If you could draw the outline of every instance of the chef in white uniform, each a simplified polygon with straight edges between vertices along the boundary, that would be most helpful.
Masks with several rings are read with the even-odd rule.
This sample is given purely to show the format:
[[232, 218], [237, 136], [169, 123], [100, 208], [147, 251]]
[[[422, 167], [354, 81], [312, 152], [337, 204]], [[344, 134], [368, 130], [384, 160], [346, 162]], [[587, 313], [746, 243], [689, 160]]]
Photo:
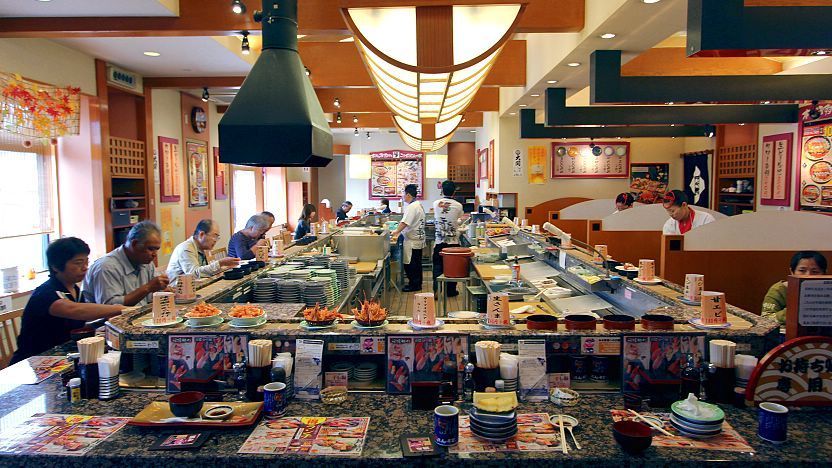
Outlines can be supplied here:
[[701, 210], [696, 211], [689, 207], [685, 193], [679, 190], [673, 190], [664, 194], [664, 200], [663, 205], [670, 217], [663, 227], [663, 235], [681, 235], [685, 234], [691, 230], [697, 228], [715, 221], [715, 218], [709, 213]]
[[405, 272], [409, 284], [402, 289], [407, 292], [422, 290], [422, 253], [425, 246], [425, 213], [421, 203], [417, 200], [418, 188], [415, 184], [405, 185], [403, 199], [407, 206], [402, 220], [392, 235], [395, 239], [401, 233], [403, 237], [403, 260]]

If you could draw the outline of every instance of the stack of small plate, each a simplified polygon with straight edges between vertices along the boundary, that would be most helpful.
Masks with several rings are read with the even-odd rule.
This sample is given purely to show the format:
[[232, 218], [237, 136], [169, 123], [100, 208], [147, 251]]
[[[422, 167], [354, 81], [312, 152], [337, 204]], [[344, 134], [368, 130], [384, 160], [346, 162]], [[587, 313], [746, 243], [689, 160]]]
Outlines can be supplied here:
[[337, 275], [336, 271], [332, 269], [321, 269], [314, 272], [315, 277], [325, 277], [330, 279], [332, 287], [334, 294], [334, 299], [337, 303], [341, 296], [340, 292]]
[[303, 284], [303, 302], [309, 307], [313, 307], [317, 304], [325, 305], [327, 301], [326, 288], [326, 283], [318, 281], [311, 281]]
[[309, 265], [304, 268], [307, 270], [313, 271], [323, 269], [327, 268], [325, 266], [315, 265]]
[[724, 420], [724, 411], [717, 406], [712, 404], [701, 402], [696, 403], [699, 407], [699, 411], [697, 415], [685, 407], [686, 400], [676, 401], [671, 406], [670, 424], [675, 428], [685, 437], [701, 439], [713, 437], [721, 433]]
[[349, 266], [348, 269], [348, 285], [351, 285], [355, 283], [355, 279], [357, 275], [357, 270], [355, 267]]
[[119, 381], [119, 374], [111, 377], [99, 377], [99, 393], [98, 398], [101, 400], [109, 400], [117, 398], [120, 394]]
[[253, 288], [252, 295], [253, 302], [260, 303], [271, 303], [276, 301], [277, 297], [277, 285], [276, 280], [269, 278], [262, 278], [255, 281]]
[[469, 411], [469, 417], [470, 429], [473, 435], [478, 438], [490, 442], [499, 443], [503, 442], [516, 435], [518, 431], [517, 424], [517, 417], [515, 411], [500, 413], [487, 412], [473, 407]]
[[354, 376], [353, 380], [357, 382], [362, 383], [372, 382], [376, 378], [377, 374], [377, 365], [373, 363], [369, 362], [362, 362], [355, 367]]
[[337, 276], [340, 290], [342, 291], [346, 291], [349, 285], [348, 272], [348, 261], [340, 259], [330, 261], [330, 268], [336, 271]]
[[289, 277], [294, 280], [307, 281], [312, 275], [312, 271], [305, 269], [297, 269], [289, 272]]
[[302, 295], [301, 290], [303, 283], [302, 281], [292, 280], [283, 280], [277, 283], [277, 299], [279, 303], [302, 303]]
[[347, 372], [348, 375], [348, 379], [353, 379], [355, 374], [355, 367], [352, 363], [346, 362], [337, 362], [332, 364], [330, 368], [331, 372]]
[[330, 257], [327, 255], [317, 255], [312, 258], [310, 264], [312, 265], [321, 266], [325, 268], [330, 268]]
[[517, 378], [513, 378], [515, 379], [503, 379], [504, 383], [504, 391], [509, 392], [516, 392], [518, 389], [519, 383], [519, 379]]

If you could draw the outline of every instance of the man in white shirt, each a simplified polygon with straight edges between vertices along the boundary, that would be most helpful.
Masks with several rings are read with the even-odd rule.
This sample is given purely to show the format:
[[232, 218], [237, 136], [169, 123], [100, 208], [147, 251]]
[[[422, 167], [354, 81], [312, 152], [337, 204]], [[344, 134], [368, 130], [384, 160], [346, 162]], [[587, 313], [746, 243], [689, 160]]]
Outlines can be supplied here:
[[222, 267], [233, 267], [239, 265], [240, 259], [228, 257], [208, 262], [211, 251], [220, 237], [219, 228], [216, 222], [210, 219], [203, 219], [198, 223], [192, 236], [181, 243], [175, 248], [171, 256], [167, 270], [167, 274], [171, 281], [183, 274], [192, 274], [197, 278], [209, 277], [220, 273]]
[[418, 189], [415, 184], [405, 185], [403, 199], [407, 206], [403, 217], [396, 230], [391, 234], [394, 238], [401, 234], [403, 235], [403, 260], [405, 272], [409, 284], [402, 289], [406, 292], [420, 291], [422, 287], [422, 251], [425, 246], [425, 211], [417, 199]]
[[[451, 198], [455, 192], [456, 188], [455, 183], [449, 179], [442, 183], [442, 192], [444, 197], [434, 202], [433, 207], [435, 219], [435, 245], [432, 258], [433, 262], [433, 290], [437, 292], [437, 277], [443, 274], [443, 258], [440, 254], [443, 248], [459, 246], [459, 220], [463, 213], [463, 208], [462, 204]], [[453, 297], [459, 294], [456, 287], [456, 283], [447, 283], [447, 297]]]
[[684, 192], [677, 190], [673, 190], [665, 193], [663, 205], [670, 217], [664, 225], [663, 230], [663, 235], [683, 235], [693, 229], [715, 221], [715, 218], [709, 213], [701, 210], [695, 211], [689, 207], [687, 197]]

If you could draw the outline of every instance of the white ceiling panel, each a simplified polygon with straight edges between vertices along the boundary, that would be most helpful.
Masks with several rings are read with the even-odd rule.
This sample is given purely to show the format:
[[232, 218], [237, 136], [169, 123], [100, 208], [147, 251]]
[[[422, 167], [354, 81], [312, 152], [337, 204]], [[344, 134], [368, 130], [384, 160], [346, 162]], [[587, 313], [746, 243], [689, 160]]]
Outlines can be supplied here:
[[0, 0], [0, 17], [112, 17], [121, 16], [144, 17], [169, 17], [178, 15], [178, 0], [51, 0], [47, 1], [37, 0]]

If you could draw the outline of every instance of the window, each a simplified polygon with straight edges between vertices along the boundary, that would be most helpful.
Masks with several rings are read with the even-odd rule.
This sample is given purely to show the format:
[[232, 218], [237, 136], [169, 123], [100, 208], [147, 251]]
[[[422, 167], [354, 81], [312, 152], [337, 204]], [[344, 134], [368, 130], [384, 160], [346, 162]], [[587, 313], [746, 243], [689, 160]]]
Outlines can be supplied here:
[[288, 219], [287, 213], [286, 174], [286, 168], [282, 167], [275, 167], [273, 168], [266, 168], [265, 172], [264, 193], [265, 201], [264, 199], [265, 210], [274, 213], [276, 218], [275, 224], [279, 225], [287, 223]]
[[45, 253], [50, 237], [57, 233], [55, 208], [57, 204], [54, 199], [55, 185], [51, 145], [41, 144], [26, 148], [19, 144], [0, 142], [0, 217], [3, 221], [0, 225], [0, 252], [3, 252], [3, 265], [18, 265], [22, 271], [27, 271], [31, 268], [40, 271], [46, 271]]
[[232, 206], [234, 221], [233, 231], [236, 232], [244, 228], [247, 221], [251, 216], [259, 212], [257, 206], [256, 171], [234, 167], [233, 169], [232, 192]]

